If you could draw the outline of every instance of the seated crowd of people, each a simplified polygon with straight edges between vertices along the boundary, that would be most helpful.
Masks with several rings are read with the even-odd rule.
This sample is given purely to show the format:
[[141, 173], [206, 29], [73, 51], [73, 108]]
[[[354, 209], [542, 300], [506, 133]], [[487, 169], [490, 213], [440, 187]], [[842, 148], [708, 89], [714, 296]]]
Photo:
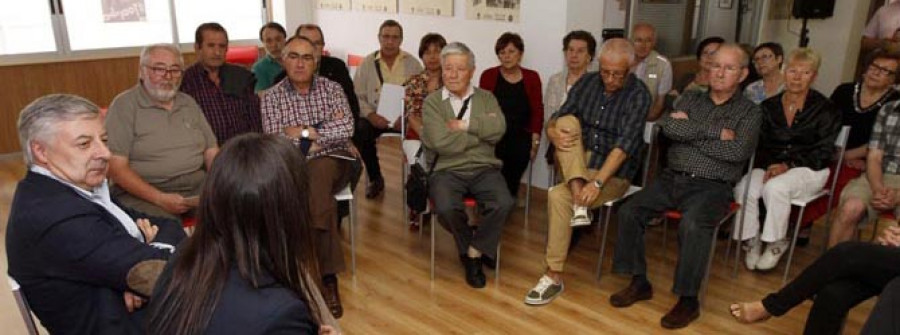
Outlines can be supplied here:
[[[333, 196], [359, 177], [361, 160], [367, 175], [366, 198], [379, 198], [384, 189], [375, 140], [384, 133], [403, 132], [406, 140], [421, 140], [429, 173], [428, 194], [439, 223], [453, 235], [467, 285], [485, 288], [484, 267], [495, 268], [503, 227], [517, 203], [520, 182], [545, 133], [552, 149], [547, 155], [562, 179], [549, 190], [544, 272], [525, 296], [525, 305], [547, 305], [563, 293], [565, 267], [576, 227], [592, 224], [591, 210], [625, 197], [618, 212], [612, 272], [630, 277], [630, 284], [610, 296], [609, 305], [621, 309], [654, 297], [645, 254], [645, 230], [668, 210], [680, 211], [677, 260], [672, 289], [678, 301], [659, 321], [664, 329], [684, 328], [700, 316], [700, 300], [715, 233], [736, 202], [742, 209], [728, 235], [743, 247], [747, 270], [773, 270], [790, 246], [791, 201], [818, 193], [834, 178], [835, 217], [829, 231], [829, 250], [784, 288], [760, 301], [734, 304], [730, 309], [738, 322], [756, 322], [781, 315], [810, 297], [816, 297], [805, 328], [808, 334], [837, 334], [850, 308], [885, 291], [865, 330], [876, 334], [897, 322], [889, 302], [898, 299], [900, 227], [887, 227], [876, 243], [851, 242], [860, 226], [896, 212], [900, 200], [900, 94], [895, 90], [900, 54], [875, 49], [857, 81], [839, 85], [829, 97], [812, 88], [823, 59], [809, 47], [785, 52], [778, 43], [764, 42], [751, 51], [716, 36], [702, 40], [696, 51], [699, 70], [675, 82], [671, 62], [656, 50], [656, 29], [646, 22], [634, 25], [630, 37], [598, 41], [588, 32], [576, 29], [561, 40], [566, 66], [543, 87], [538, 73], [521, 65], [526, 45], [518, 34], [506, 32], [497, 39], [494, 50], [500, 65], [484, 70], [475, 87], [476, 59], [470, 47], [432, 32], [422, 37], [417, 58], [402, 49], [403, 27], [388, 19], [378, 29], [379, 49], [365, 56], [352, 78], [344, 61], [324, 54], [325, 36], [319, 25], [301, 24], [290, 37], [279, 23], [267, 23], [258, 32], [266, 53], [250, 70], [224, 61], [229, 42], [226, 30], [217, 23], [201, 23], [195, 34], [196, 63], [186, 66], [179, 48], [169, 44], [148, 45], [139, 54], [139, 82], [113, 99], [104, 118], [96, 104], [74, 95], [52, 94], [37, 99], [21, 111], [17, 127], [28, 171], [15, 192], [7, 232], [9, 275], [19, 283], [33, 311], [50, 333], [182, 334], [191, 333], [341, 333], [336, 321], [343, 313], [336, 276], [345, 269], [339, 224], [343, 212]], [[384, 83], [405, 86], [404, 112], [392, 121], [377, 112]], [[646, 172], [644, 135], [647, 121], [660, 130], [661, 158]], [[478, 224], [474, 229], [463, 197], [475, 199]], [[849, 126], [842, 158], [834, 148], [839, 132]], [[410, 212], [410, 229], [419, 229], [419, 213]], [[190, 237], [182, 230], [182, 222], [197, 221]], [[627, 193], [632, 185], [641, 185], [639, 192]]]

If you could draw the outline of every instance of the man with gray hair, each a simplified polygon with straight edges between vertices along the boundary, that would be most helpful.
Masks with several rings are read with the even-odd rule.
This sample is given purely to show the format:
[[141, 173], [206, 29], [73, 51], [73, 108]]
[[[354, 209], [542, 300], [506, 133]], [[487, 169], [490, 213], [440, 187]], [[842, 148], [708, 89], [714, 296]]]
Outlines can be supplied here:
[[630, 285], [610, 297], [611, 305], [618, 308], [628, 307], [638, 301], [651, 299], [654, 293], [648, 280], [645, 255], [644, 232], [649, 221], [670, 209], [678, 209], [680, 213], [678, 258], [672, 292], [679, 296], [678, 302], [661, 320], [661, 325], [669, 330], [685, 327], [700, 316], [698, 295], [705, 274], [715, 227], [728, 213], [732, 199], [734, 183], [743, 175], [744, 166], [753, 153], [758, 136], [762, 117], [759, 107], [742, 95], [739, 90], [739, 84], [748, 74], [749, 57], [739, 45], [725, 43], [713, 55], [709, 92], [686, 92], [675, 104], [675, 110], [662, 116], [657, 122], [662, 134], [671, 140], [666, 156], [666, 167], [648, 185], [625, 201], [618, 213], [618, 234], [613, 263], [613, 272], [632, 276]]
[[599, 53], [600, 71], [586, 74], [570, 89], [565, 103], [551, 118], [547, 126], [548, 137], [556, 149], [556, 158], [563, 176], [563, 182], [549, 191], [549, 224], [545, 263], [546, 271], [537, 284], [526, 296], [525, 303], [531, 305], [541, 305], [549, 303], [564, 290], [562, 276], [574, 227], [588, 225], [592, 222], [588, 214], [589, 208], [596, 208], [608, 201], [621, 197], [627, 190], [639, 166], [639, 159], [633, 159], [640, 151], [644, 122], [652, 101], [646, 86], [629, 71], [635, 59], [634, 47], [626, 39], [616, 38], [604, 42]]
[[636, 60], [632, 67], [632, 71], [648, 88], [653, 100], [647, 119], [649, 121], [654, 121], [660, 117], [663, 107], [664, 97], [672, 88], [673, 79], [672, 68], [669, 60], [665, 57], [659, 54], [655, 49], [657, 41], [657, 33], [655, 27], [648, 23], [638, 23], [633, 26], [631, 33], [631, 38], [634, 44]]
[[178, 219], [197, 206], [200, 189], [206, 174], [218, 149], [216, 138], [200, 108], [193, 98], [179, 90], [183, 69], [183, 60], [178, 49], [168, 43], [146, 46], [141, 53], [139, 68], [139, 83], [120, 94], [112, 101], [105, 123], [109, 132], [109, 146], [112, 156], [109, 160], [110, 176], [114, 183], [113, 194], [125, 205], [155, 216]]
[[[447, 45], [441, 52], [442, 78], [445, 87], [431, 94], [424, 101], [423, 116], [424, 130], [421, 138], [429, 153], [426, 158], [433, 170], [429, 185], [429, 193], [434, 202], [434, 211], [443, 226], [454, 235], [460, 260], [465, 269], [467, 283], [473, 288], [483, 288], [487, 283], [482, 267], [483, 257], [489, 267], [497, 257], [496, 252], [505, 222], [514, 202], [507, 189], [505, 180], [500, 172], [501, 161], [495, 157], [495, 146], [506, 130], [505, 117], [492, 93], [470, 85], [475, 69], [475, 57], [464, 43], [454, 42]], [[478, 228], [474, 231], [470, 228], [465, 210], [464, 196], [471, 196], [477, 202], [481, 218]]]
[[139, 318], [132, 312], [145, 303], [165, 262], [185, 235], [178, 222], [155, 218], [149, 221], [147, 216], [120, 205], [110, 195], [106, 174], [110, 152], [105, 145], [106, 135], [97, 106], [83, 98], [71, 95], [50, 95], [35, 100], [20, 113], [17, 127], [28, 170], [24, 179], [19, 182], [12, 202], [6, 236], [6, 243], [10, 277], [18, 282], [32, 310], [50, 333], [105, 334], [143, 334]]

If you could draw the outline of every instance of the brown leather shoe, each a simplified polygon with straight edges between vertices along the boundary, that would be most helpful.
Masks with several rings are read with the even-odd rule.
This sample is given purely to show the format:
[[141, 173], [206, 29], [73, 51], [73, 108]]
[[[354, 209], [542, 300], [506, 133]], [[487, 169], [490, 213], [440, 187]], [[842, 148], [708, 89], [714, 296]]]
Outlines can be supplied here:
[[611, 305], [618, 308], [628, 307], [638, 301], [651, 299], [653, 295], [652, 285], [648, 284], [639, 284], [633, 283], [624, 289], [612, 295], [609, 300]]
[[343, 314], [343, 309], [340, 300], [338, 288], [338, 283], [336, 278], [334, 279], [325, 278], [323, 281], [323, 287], [322, 294], [328, 308], [335, 318], [341, 318]]
[[691, 306], [680, 301], [661, 319], [661, 326], [667, 329], [678, 329], [686, 327], [700, 316], [699, 306]]

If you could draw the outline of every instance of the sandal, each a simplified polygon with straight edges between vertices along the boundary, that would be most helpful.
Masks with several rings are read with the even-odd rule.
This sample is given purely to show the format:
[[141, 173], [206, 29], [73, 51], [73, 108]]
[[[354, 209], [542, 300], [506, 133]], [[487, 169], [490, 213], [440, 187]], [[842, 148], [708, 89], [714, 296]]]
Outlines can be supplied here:
[[748, 324], [760, 322], [764, 321], [770, 318], [772, 316], [763, 308], [764, 316], [758, 318], [752, 319], [747, 316], [747, 312], [748, 306], [754, 303], [735, 303], [730, 306], [730, 314], [738, 321], [742, 323]]

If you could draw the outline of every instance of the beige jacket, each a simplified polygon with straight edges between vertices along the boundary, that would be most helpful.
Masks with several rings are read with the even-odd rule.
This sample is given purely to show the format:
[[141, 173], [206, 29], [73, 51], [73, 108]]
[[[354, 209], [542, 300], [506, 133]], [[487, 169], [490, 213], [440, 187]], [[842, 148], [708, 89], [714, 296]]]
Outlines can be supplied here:
[[[366, 56], [356, 72], [353, 79], [354, 85], [354, 90], [358, 98], [360, 107], [360, 117], [367, 117], [368, 115], [377, 111], [378, 101], [382, 84], [379, 79], [375, 65], [375, 60], [378, 53], [377, 51]], [[393, 65], [403, 67], [405, 75], [404, 81], [396, 84], [400, 85], [410, 77], [423, 71], [423, 67], [413, 55], [401, 50], [401, 54], [398, 60], [400, 63]]]

